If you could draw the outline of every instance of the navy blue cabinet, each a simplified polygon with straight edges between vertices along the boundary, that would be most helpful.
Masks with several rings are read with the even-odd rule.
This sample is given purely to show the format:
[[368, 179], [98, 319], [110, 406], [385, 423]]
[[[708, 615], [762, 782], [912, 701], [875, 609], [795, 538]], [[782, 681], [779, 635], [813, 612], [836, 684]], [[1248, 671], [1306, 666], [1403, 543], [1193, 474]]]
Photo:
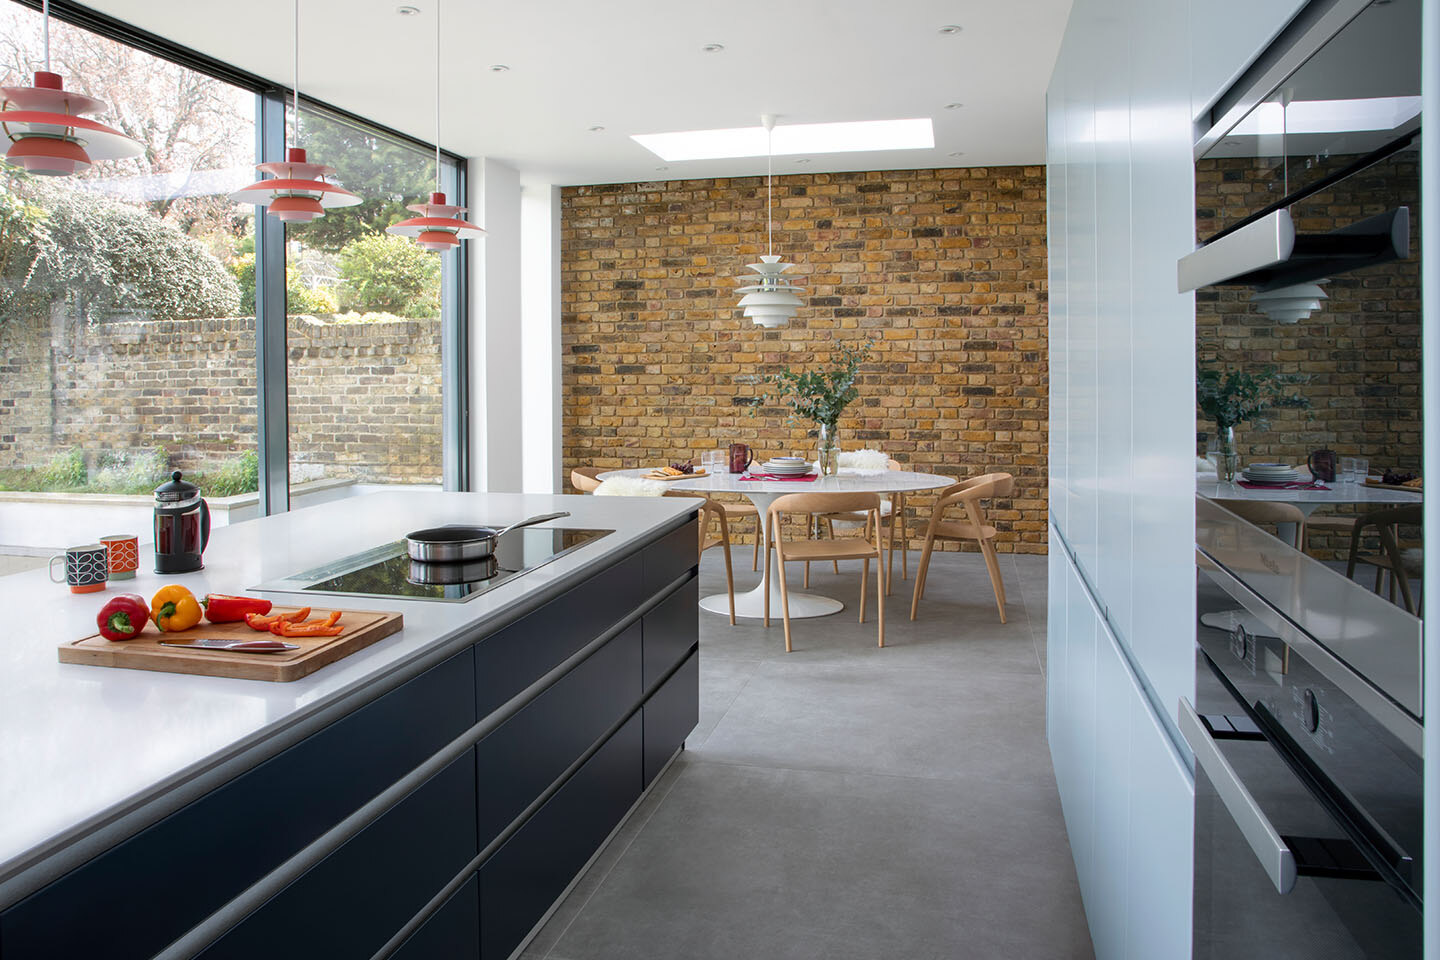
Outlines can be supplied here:
[[643, 633], [644, 653], [643, 680], [644, 688], [648, 691], [679, 663], [696, 647], [698, 634], [699, 578], [692, 578], [643, 617]]
[[643, 734], [638, 715], [617, 731], [481, 868], [481, 957], [485, 960], [505, 960], [534, 927], [641, 794]]
[[644, 590], [647, 595], [652, 595], [665, 587], [685, 571], [698, 565], [698, 538], [697, 521], [690, 521], [666, 534], [646, 548], [644, 552]]
[[699, 650], [691, 653], [681, 666], [652, 694], [643, 707], [644, 745], [644, 784], [648, 786], [682, 745], [698, 723]]
[[313, 960], [318, 957], [368, 958], [383, 945], [478, 854], [474, 822], [475, 784], [473, 757], [467, 752], [262, 906], [199, 955], [205, 960]]
[[600, 648], [477, 744], [479, 835], [482, 847], [495, 838], [598, 740], [639, 703], [641, 696], [641, 626], [638, 622]]
[[[476, 722], [472, 650], [466, 650], [334, 723], [80, 867], [0, 914], [0, 953], [8, 960], [66, 957], [148, 958], [396, 781]], [[75, 923], [76, 904], [86, 904], [85, 923]]]
[[479, 957], [479, 875], [473, 873], [468, 880], [418, 929], [391, 955], [390, 960], [472, 960]]

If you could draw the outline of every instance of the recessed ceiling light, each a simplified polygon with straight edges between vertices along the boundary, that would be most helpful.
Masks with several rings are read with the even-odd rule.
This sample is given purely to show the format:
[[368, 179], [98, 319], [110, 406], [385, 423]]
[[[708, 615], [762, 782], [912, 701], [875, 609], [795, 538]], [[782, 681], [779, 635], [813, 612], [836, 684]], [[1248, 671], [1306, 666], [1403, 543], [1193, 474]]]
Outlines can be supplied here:
[[396, 13], [405, 17], [415, 16], [421, 13], [420, 7], [406, 4], [397, 6]]
[[499, 63], [491, 64], [488, 69], [492, 72], [500, 73], [507, 72], [511, 69], [507, 64]]
[[669, 167], [665, 165], [655, 167], [655, 171], [665, 171], [669, 169]]
[[948, 24], [939, 28], [938, 32], [942, 35], [951, 36], [961, 33], [963, 28], [959, 25], [953, 24]]
[[812, 161], [808, 158], [799, 158], [794, 161], [797, 164], [807, 164]]
[[726, 47], [722, 44], [717, 42], [705, 43], [701, 48], [702, 51], [708, 53], [716, 53], [724, 51]]
[[[772, 152], [775, 156], [908, 149], [929, 149], [934, 147], [933, 127], [930, 118], [788, 125], [774, 126]], [[763, 126], [636, 135], [630, 138], [668, 162], [698, 159], [717, 159], [766, 156], [769, 139]]]
[[595, 133], [602, 132], [606, 129], [604, 125], [595, 124], [588, 127], [588, 132]]
[[960, 102], [953, 102], [945, 104], [944, 109], [949, 110], [953, 110], [963, 108], [964, 104]]
[[947, 154], [953, 158], [957, 158], [961, 157], [965, 155], [963, 151], [957, 151]]

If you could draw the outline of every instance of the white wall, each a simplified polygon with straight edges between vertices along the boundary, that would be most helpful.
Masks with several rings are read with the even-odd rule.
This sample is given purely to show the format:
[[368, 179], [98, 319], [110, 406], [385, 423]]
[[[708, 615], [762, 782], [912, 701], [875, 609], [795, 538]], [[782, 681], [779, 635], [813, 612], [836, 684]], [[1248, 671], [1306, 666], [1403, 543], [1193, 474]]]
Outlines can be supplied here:
[[1193, 792], [1190, 756], [1173, 725], [1179, 700], [1194, 697], [1193, 457], [1194, 453], [1194, 296], [1176, 293], [1176, 260], [1194, 248], [1193, 118], [1258, 54], [1296, 6], [1295, 0], [1264, 2], [1266, 16], [1252, 19], [1203, 0], [1076, 0], [1047, 96], [1047, 167], [1050, 276], [1051, 499], [1050, 610], [1048, 621], [1047, 722], [1057, 782], [1098, 959], [1171, 960], [1190, 955]]
[[471, 257], [470, 395], [471, 489], [479, 491], [518, 492], [522, 490], [523, 429], [520, 414], [522, 382], [521, 264], [520, 260], [521, 192], [518, 170], [485, 157], [471, 160], [470, 169], [478, 182], [472, 190], [472, 221], [488, 230], [484, 241], [473, 243]]
[[522, 180], [521, 199], [521, 226], [522, 406], [521, 411], [523, 471], [523, 490], [528, 493], [561, 493], [560, 231], [561, 211], [559, 187], [548, 183]]

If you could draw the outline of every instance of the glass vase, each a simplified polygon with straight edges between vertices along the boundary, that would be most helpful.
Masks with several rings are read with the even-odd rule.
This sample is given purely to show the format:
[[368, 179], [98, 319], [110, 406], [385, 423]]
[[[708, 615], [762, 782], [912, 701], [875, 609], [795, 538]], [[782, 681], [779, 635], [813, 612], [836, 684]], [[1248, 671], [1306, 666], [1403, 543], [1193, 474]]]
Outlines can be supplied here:
[[818, 428], [818, 448], [817, 459], [821, 476], [833, 476], [838, 472], [839, 464], [839, 450], [837, 424], [819, 423]]
[[1238, 469], [1239, 460], [1235, 445], [1234, 429], [1231, 425], [1218, 428], [1218, 450], [1216, 467], [1218, 476], [1226, 482], [1234, 482]]

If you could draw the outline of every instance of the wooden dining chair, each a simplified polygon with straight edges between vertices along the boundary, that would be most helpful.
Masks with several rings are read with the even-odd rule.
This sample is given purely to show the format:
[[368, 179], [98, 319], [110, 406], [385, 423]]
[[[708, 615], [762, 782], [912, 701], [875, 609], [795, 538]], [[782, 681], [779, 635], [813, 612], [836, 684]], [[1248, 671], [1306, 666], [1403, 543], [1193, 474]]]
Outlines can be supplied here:
[[[875, 559], [878, 620], [878, 646], [884, 647], [884, 612], [885, 578], [879, 521], [880, 499], [876, 493], [798, 493], [780, 496], [770, 506], [767, 517], [767, 554], [772, 547], [775, 552], [775, 563], [766, 563], [764, 583], [765, 596], [764, 623], [770, 625], [770, 576], [772, 567], [778, 567], [786, 652], [792, 651], [788, 590], [785, 568], [787, 562], [848, 559], [863, 559], [858, 622], [864, 623], [866, 608], [866, 587], [871, 559]], [[785, 515], [819, 515], [861, 511], [867, 515], [867, 529], [874, 531], [873, 541], [856, 538], [785, 540], [781, 522]]]
[[[1306, 540], [1306, 514], [1293, 504], [1276, 501], [1265, 501], [1238, 499], [1216, 499], [1215, 502], [1242, 519], [1254, 525], [1276, 525], [1275, 535], [1284, 542], [1288, 542], [1298, 550], [1303, 550]], [[1294, 540], [1280, 536], [1279, 529], [1280, 524], [1294, 524]]]
[[715, 503], [724, 510], [728, 520], [733, 521], [753, 517], [755, 521], [754, 545], [752, 552], [752, 570], [759, 570], [758, 565], [762, 539], [758, 508], [752, 503], [747, 500], [743, 501], [715, 501]]
[[[729, 603], [729, 624], [736, 625], [735, 600], [731, 548], [727, 516], [720, 503], [693, 491], [672, 490], [666, 492], [665, 496], [676, 497], [702, 498], [704, 502], [699, 522], [698, 552], [701, 556], [706, 550], [716, 546], [721, 547], [724, 560], [727, 592]], [[714, 539], [709, 539], [709, 532], [712, 521], [718, 524], [719, 536]]]
[[590, 467], [577, 467], [571, 471], [570, 480], [572, 488], [579, 493], [592, 493], [599, 487], [601, 482], [598, 478], [598, 474], [606, 472], [606, 468]]
[[[1011, 496], [1014, 487], [1013, 476], [1007, 473], [989, 473], [954, 484], [942, 490], [927, 525], [909, 618], [915, 621], [919, 602], [923, 595], [935, 540], [973, 540], [977, 542], [984, 559], [992, 585], [1001, 623], [1007, 623], [1005, 610], [1006, 596], [1002, 577], [993, 543], [997, 534], [996, 527], [986, 524], [980, 502], [991, 498]], [[955, 505], [963, 506], [966, 519], [951, 521], [943, 519], [946, 510]]]
[[[1423, 505], [1417, 504], [1373, 511], [1360, 516], [1353, 525], [1346, 576], [1353, 579], [1357, 562], [1376, 567], [1374, 592], [1380, 595], [1385, 574], [1389, 574], [1389, 599], [1393, 604], [1398, 583], [1404, 608], [1408, 613], [1418, 613], [1410, 582], [1410, 574], [1423, 574], [1423, 562], [1403, 552], [1399, 544], [1399, 526], [1423, 526]], [[1379, 554], [1360, 554], [1361, 539], [1367, 527], [1374, 527], [1379, 538], [1381, 550]]]
[[[884, 531], [882, 539], [886, 546], [886, 594], [890, 595], [893, 577], [893, 563], [897, 537], [897, 527], [902, 560], [902, 579], [908, 579], [908, 546], [905, 510], [905, 496], [902, 491], [883, 496], [881, 501], [880, 516]], [[828, 536], [834, 539], [834, 522], [850, 525], [859, 525], [862, 530], [861, 536], [868, 540], [870, 535], [869, 530], [864, 526], [866, 518], [862, 511], [815, 517], [816, 533], [822, 524]], [[892, 458], [888, 462], [887, 469], [893, 471], [904, 470], [904, 465]], [[809, 563], [805, 569], [805, 587], [809, 586]], [[838, 560], [834, 565], [835, 572], [839, 573]]]

